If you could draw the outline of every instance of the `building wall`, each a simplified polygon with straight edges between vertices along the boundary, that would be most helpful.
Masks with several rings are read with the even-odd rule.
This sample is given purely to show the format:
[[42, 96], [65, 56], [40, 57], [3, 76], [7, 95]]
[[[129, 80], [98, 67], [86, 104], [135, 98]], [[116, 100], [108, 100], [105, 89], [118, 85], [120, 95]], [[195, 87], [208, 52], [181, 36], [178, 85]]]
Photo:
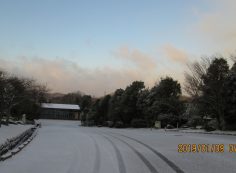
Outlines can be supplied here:
[[71, 110], [57, 109], [53, 109], [43, 108], [41, 109], [40, 118], [43, 119], [54, 119], [71, 120], [78, 120], [79, 118], [79, 112], [75, 110]]

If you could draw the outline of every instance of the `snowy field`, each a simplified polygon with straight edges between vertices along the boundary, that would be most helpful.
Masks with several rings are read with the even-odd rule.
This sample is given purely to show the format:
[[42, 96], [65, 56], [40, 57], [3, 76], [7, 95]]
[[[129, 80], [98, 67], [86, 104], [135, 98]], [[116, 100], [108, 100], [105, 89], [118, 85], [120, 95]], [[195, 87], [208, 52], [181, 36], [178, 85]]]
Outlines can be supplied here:
[[[168, 173], [176, 172], [181, 173], [221, 173], [225, 172], [230, 173], [236, 173], [236, 153], [229, 153], [227, 150], [227, 144], [236, 144], [236, 137], [232, 136], [197, 134], [189, 134], [174, 132], [165, 132], [161, 130], [139, 129], [117, 129], [90, 127], [80, 127], [78, 121], [64, 121], [42, 120], [42, 127], [34, 140], [25, 148], [19, 153], [12, 158], [0, 163], [0, 172], [3, 173], [90, 173]], [[225, 152], [221, 153], [178, 153], [178, 144], [195, 144], [225, 144]]]
[[15, 137], [23, 132], [28, 129], [32, 127], [32, 125], [19, 125], [9, 124], [9, 126], [2, 125], [0, 129], [0, 144], [4, 143], [7, 139], [14, 137]]

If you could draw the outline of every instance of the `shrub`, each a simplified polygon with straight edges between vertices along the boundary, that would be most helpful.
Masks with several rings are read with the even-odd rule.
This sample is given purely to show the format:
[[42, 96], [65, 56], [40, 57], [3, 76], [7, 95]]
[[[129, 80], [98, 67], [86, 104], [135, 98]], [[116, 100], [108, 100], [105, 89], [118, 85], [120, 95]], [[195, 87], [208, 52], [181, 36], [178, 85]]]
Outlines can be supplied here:
[[121, 121], [117, 121], [114, 126], [116, 128], [123, 128], [124, 127], [124, 123]]
[[178, 120], [177, 116], [174, 115], [170, 113], [171, 114], [161, 114], [158, 116], [158, 120], [161, 121], [161, 125], [162, 127], [166, 127], [168, 124], [174, 126], [177, 124]]
[[145, 120], [139, 119], [133, 119], [131, 123], [131, 126], [135, 128], [143, 128], [147, 127], [147, 124]]
[[111, 121], [105, 121], [103, 124], [103, 126], [107, 127], [111, 127], [109, 128], [113, 127], [114, 123]]
[[201, 117], [198, 115], [194, 115], [190, 117], [187, 123], [187, 125], [192, 126], [190, 127], [195, 127], [199, 125], [203, 125], [203, 121]]
[[216, 119], [213, 119], [211, 120], [206, 124], [205, 129], [207, 131], [213, 131], [217, 129], [218, 125], [218, 123]]
[[206, 126], [205, 129], [205, 130], [209, 132], [209, 131], [213, 131], [216, 130], [216, 129], [210, 126]]
[[93, 120], [89, 121], [86, 121], [86, 126], [94, 126], [95, 124]]

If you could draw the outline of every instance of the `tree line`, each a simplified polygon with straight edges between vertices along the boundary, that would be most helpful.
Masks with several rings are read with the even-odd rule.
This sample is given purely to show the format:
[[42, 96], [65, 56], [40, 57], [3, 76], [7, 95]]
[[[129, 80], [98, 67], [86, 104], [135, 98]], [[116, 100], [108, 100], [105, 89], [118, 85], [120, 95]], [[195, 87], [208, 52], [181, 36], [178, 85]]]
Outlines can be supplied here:
[[104, 97], [97, 99], [90, 103], [89, 107], [82, 109], [81, 118], [82, 124], [87, 125], [102, 125], [114, 127], [151, 127], [156, 120], [162, 121], [162, 126], [169, 124], [175, 127], [177, 123], [184, 123], [184, 121], [181, 117], [181, 115], [184, 111], [184, 102], [180, 100], [181, 92], [181, 86], [177, 81], [170, 77], [165, 77], [160, 80], [153, 88], [149, 89], [145, 87], [144, 82], [140, 81], [135, 81], [124, 89], [117, 89], [113, 94], [104, 96]]
[[[62, 103], [72, 103], [79, 104], [81, 108], [81, 112], [80, 116], [82, 124], [90, 126], [94, 125], [116, 127], [152, 127], [156, 121], [161, 121], [161, 126], [165, 127], [168, 125], [174, 127], [187, 126], [192, 127], [201, 126], [209, 130], [213, 129], [230, 130], [236, 130], [236, 66], [235, 62], [236, 58], [231, 58], [234, 62], [232, 66], [230, 67], [226, 59], [222, 57], [216, 56], [209, 58], [207, 57], [188, 65], [188, 70], [185, 74], [185, 81], [182, 89], [180, 83], [176, 80], [169, 76], [162, 78], [151, 88], [146, 88], [143, 81], [135, 81], [124, 89], [117, 89], [114, 93], [106, 95], [100, 98], [95, 98], [89, 95], [85, 95], [79, 92], [67, 94], [52, 101]], [[182, 94], [182, 90], [188, 95], [187, 97]]]
[[17, 120], [21, 119], [23, 114], [25, 114], [27, 119], [29, 120], [33, 120], [37, 118], [38, 118], [40, 109], [40, 103], [45, 102], [46, 100], [46, 95], [48, 91], [47, 87], [36, 82], [35, 80], [26, 78], [21, 78], [16, 76], [10, 75], [6, 72], [4, 70], [0, 70], [0, 126], [1, 128], [2, 119], [4, 118], [6, 125], [8, 125], [10, 118]]
[[183, 96], [180, 83], [176, 80], [169, 76], [162, 78], [151, 88], [145, 87], [144, 81], [135, 81], [129, 85], [124, 89], [118, 89], [113, 93], [97, 98], [78, 92], [74, 92], [54, 97], [48, 97], [47, 88], [43, 85], [38, 84], [35, 80], [32, 80], [9, 75], [0, 69], [0, 111], [1, 120], [4, 114], [8, 122], [10, 115], [16, 118], [20, 118], [22, 114], [26, 114], [28, 119], [38, 118], [40, 103], [48, 101], [53, 103], [76, 104], [80, 105], [81, 110], [80, 117], [82, 124], [90, 126], [94, 125], [116, 127], [153, 127], [155, 121], [161, 121], [161, 127], [171, 126], [173, 127], [188, 126], [193, 127], [202, 126], [209, 130], [213, 129], [230, 130], [236, 130], [236, 64], [235, 62], [236, 58], [231, 58], [234, 62], [231, 68], [226, 59], [222, 57], [214, 57], [210, 58], [203, 58], [199, 61], [188, 65], [188, 70], [185, 74], [185, 82], [182, 89], [189, 95], [187, 97]]
[[185, 109], [184, 102], [181, 98], [181, 87], [179, 82], [170, 77], [165, 77], [160, 80], [160, 82], [156, 83], [154, 87], [150, 89], [145, 87], [144, 82], [140, 81], [135, 81], [124, 89], [117, 89], [114, 93], [103, 96], [104, 97], [97, 98], [84, 94], [80, 92], [69, 93], [65, 95], [51, 98], [49, 102], [57, 103], [76, 104], [80, 105], [81, 111], [80, 115], [80, 119], [83, 125], [89, 125], [87, 126], [97, 125], [115, 127], [127, 127], [131, 126], [136, 127], [151, 127], [156, 120], [161, 120], [163, 127], [169, 124], [175, 127], [177, 123], [183, 124], [185, 121], [181, 116]]

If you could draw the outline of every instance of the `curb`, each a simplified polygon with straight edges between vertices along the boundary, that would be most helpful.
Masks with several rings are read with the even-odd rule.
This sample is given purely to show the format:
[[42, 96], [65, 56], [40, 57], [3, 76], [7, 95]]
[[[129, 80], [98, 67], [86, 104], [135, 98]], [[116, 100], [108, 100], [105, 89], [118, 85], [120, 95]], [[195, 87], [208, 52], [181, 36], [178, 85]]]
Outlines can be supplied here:
[[25, 147], [34, 139], [37, 134], [38, 130], [38, 128], [37, 126], [35, 130], [30, 137], [24, 142], [18, 146], [11, 150], [10, 150], [5, 154], [0, 157], [0, 161], [4, 161], [9, 158], [10, 158], [14, 155], [18, 153]]
[[[236, 134], [228, 133], [219, 133], [215, 132], [217, 133], [207, 132], [189, 132], [179, 131], [177, 132], [184, 133], [191, 133], [200, 134], [204, 134], [217, 135], [225, 135], [232, 136], [236, 136]], [[170, 130], [170, 132], [171, 132], [171, 131]]]
[[225, 135], [232, 136], [236, 136], [236, 134], [220, 133], [216, 133], [206, 132], [181, 132], [184, 133], [190, 133], [203, 134], [217, 135]]
[[6, 160], [7, 159], [12, 157], [12, 153], [7, 153], [3, 155], [2, 155], [0, 159], [2, 161]]

